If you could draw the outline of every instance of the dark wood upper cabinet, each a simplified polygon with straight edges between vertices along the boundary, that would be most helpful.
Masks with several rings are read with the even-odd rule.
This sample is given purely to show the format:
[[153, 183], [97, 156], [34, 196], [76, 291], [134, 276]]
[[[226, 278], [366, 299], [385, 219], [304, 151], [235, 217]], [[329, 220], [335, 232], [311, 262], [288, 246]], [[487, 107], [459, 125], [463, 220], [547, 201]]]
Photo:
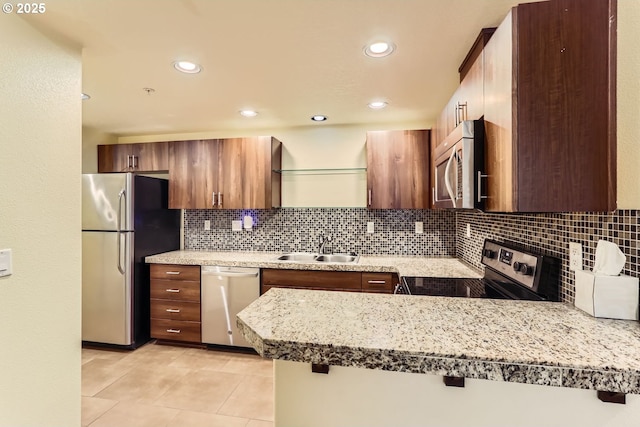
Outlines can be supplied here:
[[366, 140], [367, 162], [367, 207], [374, 209], [429, 209], [431, 199], [429, 182], [430, 170], [429, 151], [430, 130], [401, 130], [399, 131], [377, 131], [367, 132]]
[[515, 212], [611, 211], [616, 208], [616, 34], [616, 0], [553, 0], [519, 5], [512, 9], [485, 47], [484, 86], [485, 93], [484, 114], [486, 133], [487, 211]]
[[280, 173], [275, 172], [281, 170], [281, 143], [274, 137], [262, 137], [176, 141], [171, 142], [169, 148], [169, 207], [188, 209], [266, 209], [280, 206]]
[[168, 169], [168, 142], [155, 142], [152, 143], [118, 144], [104, 145], [98, 145], [98, 173], [119, 172], [166, 172]]

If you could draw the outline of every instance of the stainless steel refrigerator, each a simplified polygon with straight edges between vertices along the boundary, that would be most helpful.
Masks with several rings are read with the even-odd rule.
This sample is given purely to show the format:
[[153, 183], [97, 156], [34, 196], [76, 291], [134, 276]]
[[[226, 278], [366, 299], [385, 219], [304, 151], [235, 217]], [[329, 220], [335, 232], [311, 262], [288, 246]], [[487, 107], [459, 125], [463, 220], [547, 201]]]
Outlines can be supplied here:
[[168, 181], [164, 179], [125, 173], [83, 174], [82, 179], [82, 337], [83, 343], [98, 344], [133, 349], [150, 340], [149, 267], [143, 260], [146, 256], [177, 249], [180, 245], [180, 210], [168, 210]]

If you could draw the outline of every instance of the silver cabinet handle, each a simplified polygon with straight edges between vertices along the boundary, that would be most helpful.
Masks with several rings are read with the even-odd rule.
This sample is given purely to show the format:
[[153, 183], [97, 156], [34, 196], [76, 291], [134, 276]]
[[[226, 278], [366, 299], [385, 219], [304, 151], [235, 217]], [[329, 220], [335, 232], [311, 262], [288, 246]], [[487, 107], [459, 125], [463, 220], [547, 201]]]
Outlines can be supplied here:
[[180, 291], [180, 289], [166, 289], [166, 292], [175, 293], [179, 293]]
[[371, 284], [386, 284], [386, 281], [384, 280], [369, 280], [368, 283]]
[[137, 169], [138, 167], [138, 156], [133, 156], [133, 155], [131, 156], [133, 160], [133, 169]]
[[168, 271], [164, 274], [169, 275], [178, 275], [181, 273], [178, 271]]
[[222, 207], [222, 195], [219, 191], [218, 194], [218, 207]]
[[367, 205], [370, 206], [372, 205], [372, 190], [370, 189], [368, 189], [368, 198]]
[[169, 333], [173, 333], [177, 334], [181, 333], [181, 330], [179, 329], [168, 329], [165, 331]]
[[212, 206], [215, 207], [216, 205], [216, 192], [212, 192]]
[[182, 311], [179, 309], [169, 309], [171, 308], [167, 309], [166, 308], [166, 312], [173, 313], [179, 313]]
[[486, 199], [489, 197], [487, 196], [483, 196], [481, 193], [481, 179], [484, 178], [488, 178], [488, 174], [482, 174], [482, 172], [478, 170], [477, 175], [477, 202], [479, 203], [483, 200], [481, 199]]
[[432, 187], [432, 205], [435, 205], [435, 187]]

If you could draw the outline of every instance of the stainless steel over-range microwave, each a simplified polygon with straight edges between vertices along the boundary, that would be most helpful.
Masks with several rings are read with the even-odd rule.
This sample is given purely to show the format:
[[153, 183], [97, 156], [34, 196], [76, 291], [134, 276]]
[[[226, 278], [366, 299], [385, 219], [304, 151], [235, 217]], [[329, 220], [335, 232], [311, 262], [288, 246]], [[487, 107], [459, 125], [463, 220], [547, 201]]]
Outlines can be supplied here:
[[432, 189], [434, 207], [441, 208], [483, 209], [484, 205], [484, 198], [482, 188], [482, 178], [487, 177], [483, 175], [484, 161], [484, 120], [468, 120], [460, 123], [435, 150], [435, 183]]

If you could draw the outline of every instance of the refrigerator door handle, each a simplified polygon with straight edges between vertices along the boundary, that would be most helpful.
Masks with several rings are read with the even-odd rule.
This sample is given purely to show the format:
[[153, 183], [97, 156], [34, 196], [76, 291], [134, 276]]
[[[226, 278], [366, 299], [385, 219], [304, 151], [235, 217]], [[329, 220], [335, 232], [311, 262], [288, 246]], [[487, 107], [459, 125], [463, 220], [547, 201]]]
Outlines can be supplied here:
[[229, 310], [229, 306], [227, 296], [226, 287], [224, 284], [220, 286], [221, 296], [226, 319], [227, 329], [228, 336], [230, 345], [233, 345], [233, 337], [232, 333], [231, 320]]
[[[125, 274], [125, 271], [122, 266], [121, 259], [122, 259], [121, 252], [121, 227], [122, 205], [125, 194], [125, 190], [123, 188], [118, 195], [118, 214], [116, 222], [117, 246], [117, 265], [118, 269], [121, 274]], [[126, 199], [125, 201], [125, 208], [126, 206]]]

